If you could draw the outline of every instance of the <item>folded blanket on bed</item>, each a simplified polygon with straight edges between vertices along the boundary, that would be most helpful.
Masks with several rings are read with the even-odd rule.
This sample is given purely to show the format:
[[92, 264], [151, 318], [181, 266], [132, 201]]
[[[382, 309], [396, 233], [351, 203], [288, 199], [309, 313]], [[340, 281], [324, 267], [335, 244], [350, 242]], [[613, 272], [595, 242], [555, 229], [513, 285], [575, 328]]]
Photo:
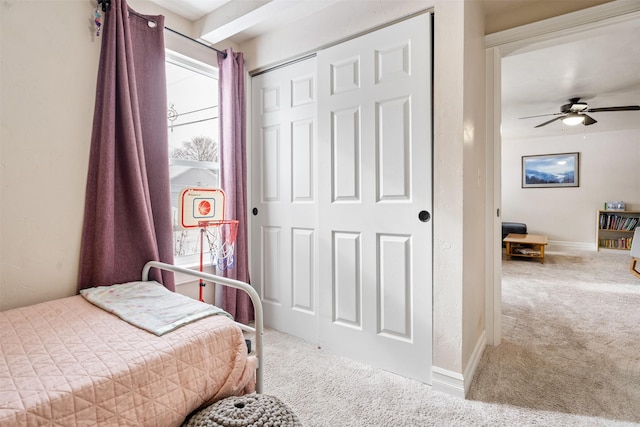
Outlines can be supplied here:
[[208, 316], [221, 314], [233, 318], [230, 314], [219, 308], [170, 291], [156, 281], [144, 282], [140, 281], [84, 289], [80, 291], [81, 295], [90, 302], [103, 309], [118, 316], [126, 322], [160, 336], [188, 323]]

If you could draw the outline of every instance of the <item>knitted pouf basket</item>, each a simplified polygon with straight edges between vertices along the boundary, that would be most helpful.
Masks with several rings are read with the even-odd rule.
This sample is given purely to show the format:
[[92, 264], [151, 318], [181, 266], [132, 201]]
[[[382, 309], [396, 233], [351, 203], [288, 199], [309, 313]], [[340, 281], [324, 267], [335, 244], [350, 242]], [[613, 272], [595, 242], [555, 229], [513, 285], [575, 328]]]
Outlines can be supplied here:
[[302, 425], [297, 417], [285, 404], [275, 397], [261, 394], [249, 394], [251, 395], [229, 397], [216, 402], [192, 415], [183, 425], [183, 427], [266, 427], [270, 426], [293, 427], [301, 427]]

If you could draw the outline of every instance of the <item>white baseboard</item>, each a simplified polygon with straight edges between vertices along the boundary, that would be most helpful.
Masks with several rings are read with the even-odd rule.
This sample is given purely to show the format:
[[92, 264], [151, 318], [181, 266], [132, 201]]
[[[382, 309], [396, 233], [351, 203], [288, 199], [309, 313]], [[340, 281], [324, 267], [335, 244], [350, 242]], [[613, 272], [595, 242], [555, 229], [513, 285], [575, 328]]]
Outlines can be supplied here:
[[469, 389], [476, 370], [486, 345], [486, 334], [484, 330], [478, 340], [465, 369], [463, 374], [458, 373], [434, 366], [432, 368], [432, 385], [433, 389], [450, 395], [464, 399]]
[[466, 380], [464, 384], [465, 386], [465, 396], [466, 396], [480, 361], [485, 348], [487, 344], [486, 336], [486, 332], [487, 331], [483, 330], [478, 340], [465, 369], [464, 373], [464, 377]]
[[465, 395], [464, 379], [462, 374], [437, 367], [438, 366], [432, 366], [432, 388], [437, 391], [450, 395], [464, 399]]
[[561, 241], [549, 241], [548, 245], [546, 250], [558, 251], [567, 250], [575, 250], [596, 251], [597, 249], [596, 243], [575, 242]]

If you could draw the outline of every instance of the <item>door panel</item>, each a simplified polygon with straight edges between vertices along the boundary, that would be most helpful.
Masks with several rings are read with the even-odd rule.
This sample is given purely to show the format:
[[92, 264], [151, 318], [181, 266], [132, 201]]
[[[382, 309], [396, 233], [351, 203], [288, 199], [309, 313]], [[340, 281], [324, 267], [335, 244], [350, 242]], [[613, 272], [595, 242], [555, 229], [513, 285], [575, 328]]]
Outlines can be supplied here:
[[316, 105], [315, 62], [313, 58], [252, 78], [252, 163], [254, 167], [252, 178], [252, 207], [257, 209], [257, 215], [253, 216], [251, 224], [252, 234], [252, 282], [259, 290], [264, 303], [265, 321], [268, 326], [317, 343], [318, 330], [317, 283], [317, 174], [317, 158], [315, 114]]
[[362, 311], [361, 302], [362, 275], [360, 258], [361, 248], [360, 235], [357, 233], [333, 232], [333, 245], [332, 252], [334, 256], [333, 263], [334, 276], [329, 283], [333, 283], [332, 296], [332, 318], [335, 323], [359, 329], [362, 325], [361, 313]]
[[263, 301], [269, 304], [278, 305], [282, 304], [282, 300], [281, 295], [283, 290], [281, 286], [281, 278], [282, 280], [280, 261], [282, 251], [281, 248], [281, 241], [282, 227], [272, 226], [262, 226], [261, 231], [261, 252], [263, 255], [263, 261], [261, 271], [263, 289], [262, 297]]
[[279, 126], [272, 126], [261, 129], [262, 134], [261, 137], [262, 144], [260, 148], [262, 149], [261, 175], [262, 189], [261, 194], [263, 202], [280, 202], [280, 193], [281, 187], [279, 171], [280, 171], [280, 160], [281, 130]]
[[378, 310], [379, 314], [378, 325], [379, 333], [390, 338], [399, 338], [407, 340], [411, 339], [412, 333], [412, 323], [410, 278], [411, 271], [410, 267], [411, 253], [410, 236], [392, 235], [380, 235], [378, 245], [379, 251], [377, 263], [379, 267], [378, 275], [380, 285], [378, 291]]
[[389, 200], [408, 200], [410, 196], [411, 172], [410, 157], [411, 142], [408, 138], [410, 134], [405, 130], [410, 128], [410, 104], [408, 96], [400, 99], [387, 100], [377, 104], [376, 121], [378, 127], [377, 131], [379, 135], [379, 148], [378, 165], [379, 171], [376, 175], [378, 179], [378, 201]]
[[292, 252], [293, 256], [292, 267], [292, 277], [293, 299], [292, 309], [304, 312], [313, 316], [316, 305], [315, 288], [315, 240], [315, 230], [311, 229], [292, 228]]
[[431, 211], [431, 81], [429, 16], [423, 15], [318, 52], [318, 107], [319, 203], [320, 317], [320, 343], [326, 349], [427, 383], [431, 382], [432, 293], [431, 224], [418, 221], [418, 211]]
[[313, 119], [307, 119], [292, 123], [292, 140], [296, 142], [292, 149], [292, 174], [295, 178], [292, 183], [292, 202], [313, 202], [315, 193], [314, 188], [314, 178], [313, 174], [315, 169], [314, 146], [313, 147], [314, 137]]

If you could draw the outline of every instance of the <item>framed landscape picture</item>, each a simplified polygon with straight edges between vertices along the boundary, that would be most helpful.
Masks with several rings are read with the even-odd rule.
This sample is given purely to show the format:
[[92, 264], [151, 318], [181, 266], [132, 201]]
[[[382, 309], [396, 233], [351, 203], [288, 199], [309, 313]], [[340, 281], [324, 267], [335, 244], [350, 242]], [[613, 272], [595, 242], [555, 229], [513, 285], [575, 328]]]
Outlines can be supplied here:
[[522, 156], [522, 188], [542, 188], [565, 187], [579, 187], [579, 153], [568, 153], [541, 155]]

